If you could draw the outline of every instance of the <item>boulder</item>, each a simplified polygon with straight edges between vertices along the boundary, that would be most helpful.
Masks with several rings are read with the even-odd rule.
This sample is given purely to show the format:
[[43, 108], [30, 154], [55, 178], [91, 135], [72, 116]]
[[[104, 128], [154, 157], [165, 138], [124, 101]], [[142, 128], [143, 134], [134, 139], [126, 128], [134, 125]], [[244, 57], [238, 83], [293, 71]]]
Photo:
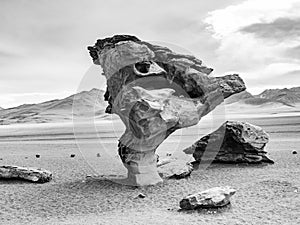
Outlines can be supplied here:
[[228, 205], [230, 202], [230, 197], [235, 194], [236, 190], [233, 189], [229, 187], [216, 187], [201, 192], [190, 195], [184, 198], [180, 201], [180, 208], [187, 210], [190, 210], [200, 208], [213, 208], [222, 207]]
[[207, 161], [211, 160], [212, 162], [221, 163], [259, 163], [263, 162], [270, 163], [275, 163], [267, 157], [267, 153], [264, 149], [269, 140], [268, 134], [261, 128], [257, 126], [253, 125], [249, 123], [236, 121], [226, 121], [222, 126], [212, 133], [208, 135], [203, 137], [198, 141], [188, 148], [183, 151], [188, 154], [192, 154], [196, 161], [200, 162], [203, 161]]
[[125, 131], [119, 140], [118, 151], [121, 159], [128, 172], [127, 182], [135, 186], [152, 185], [162, 181], [157, 170], [157, 159], [155, 152], [158, 147], [170, 134], [179, 129], [196, 125], [201, 118], [216, 108], [227, 97], [245, 90], [245, 85], [242, 79], [236, 74], [219, 77], [208, 76], [213, 70], [203, 65], [202, 61], [193, 56], [174, 53], [170, 49], [143, 41], [134, 36], [128, 35], [115, 35], [115, 36], [97, 40], [94, 46], [89, 46], [88, 49], [95, 65], [101, 65], [107, 84], [107, 88], [104, 98], [108, 102], [107, 113], [113, 113], [118, 115], [126, 127]]
[[32, 182], [41, 183], [49, 182], [52, 178], [52, 173], [49, 171], [42, 169], [23, 167], [6, 165], [4, 166], [0, 166], [0, 179], [18, 179], [27, 180]]

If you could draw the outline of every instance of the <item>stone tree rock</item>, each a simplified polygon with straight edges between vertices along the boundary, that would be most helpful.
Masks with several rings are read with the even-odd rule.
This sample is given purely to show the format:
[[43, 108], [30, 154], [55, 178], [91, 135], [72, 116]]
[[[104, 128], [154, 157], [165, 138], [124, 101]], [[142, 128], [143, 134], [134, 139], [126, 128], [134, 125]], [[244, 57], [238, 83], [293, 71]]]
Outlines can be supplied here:
[[22, 167], [5, 165], [7, 166], [0, 166], [0, 179], [18, 179], [27, 180], [32, 182], [43, 183], [50, 181], [52, 178], [52, 173], [46, 170], [41, 169]]
[[[267, 152], [263, 150], [269, 140], [268, 134], [261, 128], [257, 126], [245, 122], [231, 121], [227, 121], [217, 130], [210, 134], [201, 138], [200, 140], [195, 143], [190, 147], [183, 151], [188, 154], [192, 154], [196, 161], [209, 160], [203, 158], [204, 152], [207, 151], [218, 151], [212, 162], [223, 163], [261, 163], [259, 162], [275, 163], [266, 156]], [[209, 146], [214, 146], [214, 142], [222, 142], [220, 149], [214, 149]]]
[[124, 182], [131, 185], [151, 185], [162, 181], [157, 171], [155, 151], [160, 144], [175, 130], [197, 124], [201, 118], [210, 112], [226, 98], [233, 94], [245, 90], [245, 84], [237, 74], [220, 77], [214, 77], [208, 76], [213, 70], [203, 65], [202, 61], [192, 56], [173, 53], [170, 49], [145, 42], [134, 36], [126, 35], [116, 35], [112, 37], [97, 40], [96, 45], [87, 47], [94, 63], [101, 66], [107, 81], [107, 90], [104, 97], [109, 104], [106, 110], [107, 113], [114, 113], [118, 115], [126, 127], [125, 132], [119, 140], [118, 150], [122, 161], [128, 172], [128, 178]]
[[184, 198], [180, 201], [180, 208], [188, 210], [200, 208], [211, 208], [222, 207], [228, 205], [230, 202], [230, 197], [235, 194], [236, 190], [233, 189], [229, 187], [214, 187], [216, 188], [212, 188], [205, 191], [190, 195]]

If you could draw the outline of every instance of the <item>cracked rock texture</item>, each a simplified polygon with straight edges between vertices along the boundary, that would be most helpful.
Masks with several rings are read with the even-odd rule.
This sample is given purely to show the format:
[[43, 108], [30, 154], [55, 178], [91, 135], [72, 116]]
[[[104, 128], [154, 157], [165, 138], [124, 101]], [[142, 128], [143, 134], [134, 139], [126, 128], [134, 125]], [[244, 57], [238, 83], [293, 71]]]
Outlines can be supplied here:
[[157, 172], [155, 150], [171, 133], [178, 129], [195, 125], [207, 114], [231, 95], [245, 90], [245, 84], [237, 74], [220, 77], [208, 76], [213, 70], [203, 65], [202, 61], [192, 56], [174, 53], [170, 49], [142, 41], [136, 37], [128, 35], [114, 35], [116, 36], [98, 40], [95, 45], [88, 48], [94, 63], [101, 66], [107, 81], [107, 89], [104, 97], [109, 104], [106, 110], [107, 113], [114, 113], [118, 115], [126, 127], [125, 132], [119, 140], [118, 150], [122, 161], [128, 172], [127, 183], [131, 185], [148, 185], [158, 183], [162, 181]]
[[[198, 141], [196, 142], [190, 147], [183, 151], [188, 154], [192, 154], [196, 161], [200, 162], [204, 160], [211, 160], [218, 163], [259, 163], [263, 162], [270, 163], [275, 163], [267, 157], [267, 153], [264, 149], [269, 140], [268, 134], [261, 128], [257, 126], [253, 125], [249, 123], [236, 121], [227, 121], [217, 130], [210, 134], [203, 137]], [[205, 153], [210, 153], [215, 153], [210, 155], [210, 156], [214, 155], [214, 159], [210, 159], [205, 156]], [[215, 147], [216, 145], [220, 147], [217, 150]]]
[[5, 166], [0, 166], [0, 179], [18, 179], [27, 180], [33, 182], [42, 183], [49, 182], [52, 178], [52, 173], [46, 170], [34, 168], [21, 167], [17, 166], [11, 166], [7, 165]]
[[213, 188], [197, 193], [188, 196], [184, 198], [180, 201], [180, 208], [188, 210], [200, 208], [211, 208], [222, 207], [228, 205], [230, 202], [230, 197], [235, 194], [236, 190], [226, 186], [227, 187], [217, 187]]

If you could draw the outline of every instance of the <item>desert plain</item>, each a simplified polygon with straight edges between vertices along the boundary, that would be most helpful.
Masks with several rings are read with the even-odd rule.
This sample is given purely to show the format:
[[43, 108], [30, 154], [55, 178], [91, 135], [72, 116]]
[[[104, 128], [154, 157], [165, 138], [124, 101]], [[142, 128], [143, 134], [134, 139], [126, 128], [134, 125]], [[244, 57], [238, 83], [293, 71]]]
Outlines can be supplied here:
[[[90, 121], [56, 122], [37, 124], [13, 124], [0, 126], [0, 164], [39, 167], [49, 170], [53, 173], [53, 179], [50, 183], [39, 184], [16, 180], [0, 180], [0, 224], [9, 224], [113, 224], [197, 224], [222, 225], [229, 224], [244, 225], [257, 224], [274, 225], [278, 224], [295, 225], [300, 223], [300, 107], [277, 107], [273, 105], [245, 107], [238, 105], [231, 105], [216, 111], [215, 115], [210, 115], [196, 126], [175, 133], [160, 146], [157, 152], [162, 158], [171, 153], [173, 157], [192, 160], [192, 156], [183, 154], [182, 150], [190, 145], [201, 137], [215, 130], [223, 120], [237, 120], [249, 122], [263, 128], [270, 135], [270, 141], [266, 147], [269, 157], [276, 163], [255, 165], [241, 164], [234, 165], [212, 164], [203, 169], [195, 170], [189, 178], [178, 180], [169, 179], [156, 186], [136, 187], [122, 185], [107, 178], [122, 175], [125, 171], [117, 154], [117, 141], [124, 129], [123, 125], [115, 118], [106, 117]], [[237, 190], [236, 194], [231, 198], [231, 204], [221, 209], [203, 209], [188, 211], [179, 210], [179, 201], [187, 195], [213, 187], [230, 186]], [[136, 197], [141, 193], [145, 194], [145, 198]], [[41, 158], [35, 158], [38, 153]], [[291, 153], [296, 150], [298, 154]], [[75, 157], [69, 157], [75, 153]]]

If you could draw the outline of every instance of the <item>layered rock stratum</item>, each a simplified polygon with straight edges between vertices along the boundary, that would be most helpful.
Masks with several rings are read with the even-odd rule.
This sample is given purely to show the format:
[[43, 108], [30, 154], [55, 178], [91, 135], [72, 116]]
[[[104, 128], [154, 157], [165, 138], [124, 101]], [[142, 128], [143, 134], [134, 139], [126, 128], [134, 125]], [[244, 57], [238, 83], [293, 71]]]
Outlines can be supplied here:
[[165, 47], [155, 45], [141, 40], [134, 36], [128, 35], [116, 35], [112, 37], [97, 40], [94, 46], [89, 46], [88, 49], [95, 65], [101, 65], [107, 81], [107, 90], [105, 94], [105, 99], [109, 104], [106, 109], [106, 113], [113, 113], [119, 116], [126, 127], [125, 133], [121, 136], [118, 146], [119, 154], [124, 165], [128, 171], [128, 177], [124, 182], [131, 185], [147, 185], [156, 184], [162, 181], [157, 171], [155, 151], [160, 144], [175, 130], [196, 125], [202, 117], [208, 114], [226, 98], [234, 94], [245, 90], [245, 85], [241, 78], [236, 74], [219, 77], [208, 76], [213, 70], [203, 65], [202, 61], [193, 56], [178, 54]]

